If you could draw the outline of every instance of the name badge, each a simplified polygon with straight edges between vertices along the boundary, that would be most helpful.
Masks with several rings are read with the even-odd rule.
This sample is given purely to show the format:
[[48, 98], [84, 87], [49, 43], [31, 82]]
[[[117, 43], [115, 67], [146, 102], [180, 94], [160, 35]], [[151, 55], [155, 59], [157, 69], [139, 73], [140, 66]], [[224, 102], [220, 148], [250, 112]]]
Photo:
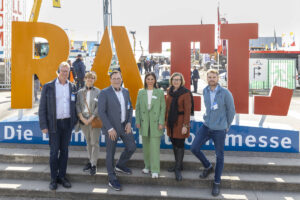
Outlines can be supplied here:
[[152, 96], [153, 99], [157, 99], [157, 97], [156, 96]]
[[71, 101], [75, 101], [75, 95], [73, 94], [71, 94]]
[[212, 110], [217, 110], [218, 108], [218, 104], [215, 102], [214, 101], [212, 108]]

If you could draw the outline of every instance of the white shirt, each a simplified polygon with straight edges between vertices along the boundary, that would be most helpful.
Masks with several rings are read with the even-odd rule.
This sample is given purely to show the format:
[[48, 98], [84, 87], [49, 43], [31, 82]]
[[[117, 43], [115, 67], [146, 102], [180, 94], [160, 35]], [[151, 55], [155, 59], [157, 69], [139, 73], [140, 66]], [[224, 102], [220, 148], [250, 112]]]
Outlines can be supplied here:
[[151, 102], [152, 98], [153, 90], [147, 90], [148, 104], [148, 110], [152, 109], [151, 108]]
[[59, 119], [70, 118], [70, 97], [69, 86], [69, 82], [67, 79], [67, 81], [63, 86], [59, 81], [57, 77], [55, 84], [56, 98], [56, 119]]
[[116, 94], [118, 99], [121, 106], [121, 123], [125, 122], [126, 109], [124, 97], [122, 92], [122, 88], [120, 88], [120, 91], [116, 91], [113, 87], [114, 92], [115, 90], [115, 94]]
[[[89, 113], [90, 103], [90, 90], [88, 90], [86, 94], [86, 98], [87, 105], [86, 104], [86, 103], [84, 103], [85, 105], [84, 113]], [[88, 105], [88, 108], [87, 106]]]

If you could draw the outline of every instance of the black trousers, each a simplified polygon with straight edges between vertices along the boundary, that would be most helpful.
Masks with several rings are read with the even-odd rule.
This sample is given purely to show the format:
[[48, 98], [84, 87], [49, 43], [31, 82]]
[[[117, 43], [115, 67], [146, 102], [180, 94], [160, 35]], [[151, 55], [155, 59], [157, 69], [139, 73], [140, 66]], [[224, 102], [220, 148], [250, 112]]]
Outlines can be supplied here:
[[70, 118], [69, 118], [61, 120], [59, 118], [57, 121], [57, 131], [55, 132], [49, 133], [50, 158], [50, 163], [51, 179], [62, 178], [64, 178], [66, 174], [67, 165], [68, 157], [68, 147], [70, 142], [72, 130], [70, 120]]
[[198, 80], [197, 81], [193, 80], [194, 92], [197, 92]]
[[85, 84], [84, 79], [79, 79], [79, 78], [75, 81], [77, 81], [76, 88], [77, 86], [77, 90], [79, 90], [85, 86]]

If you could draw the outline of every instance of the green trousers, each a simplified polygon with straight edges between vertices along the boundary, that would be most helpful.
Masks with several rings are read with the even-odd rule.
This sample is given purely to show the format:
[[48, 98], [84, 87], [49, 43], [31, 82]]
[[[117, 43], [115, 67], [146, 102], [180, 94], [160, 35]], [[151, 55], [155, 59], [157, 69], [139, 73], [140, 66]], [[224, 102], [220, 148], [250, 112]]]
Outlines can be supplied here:
[[161, 137], [155, 137], [143, 136], [142, 139], [143, 146], [144, 160], [145, 168], [150, 170], [153, 173], [160, 173], [160, 147]]

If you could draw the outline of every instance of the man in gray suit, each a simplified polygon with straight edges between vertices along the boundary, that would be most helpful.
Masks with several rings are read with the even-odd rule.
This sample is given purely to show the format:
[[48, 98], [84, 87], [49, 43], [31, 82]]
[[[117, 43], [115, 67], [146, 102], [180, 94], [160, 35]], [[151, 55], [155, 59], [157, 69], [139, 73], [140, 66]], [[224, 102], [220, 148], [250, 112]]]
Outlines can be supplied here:
[[[132, 114], [133, 110], [128, 90], [121, 87], [122, 81], [122, 77], [120, 71], [113, 71], [110, 75], [111, 86], [104, 89], [100, 92], [98, 99], [98, 109], [99, 115], [103, 123], [102, 132], [105, 136], [106, 146], [106, 165], [108, 174], [109, 182], [109, 186], [115, 190], [121, 190], [121, 186], [116, 176], [115, 171], [127, 174], [132, 174], [131, 169], [127, 168], [126, 164], [136, 150], [136, 146], [134, 137], [132, 133], [131, 128]], [[120, 157], [115, 167], [114, 166], [114, 157], [117, 141], [120, 137], [125, 145], [125, 148]]]

